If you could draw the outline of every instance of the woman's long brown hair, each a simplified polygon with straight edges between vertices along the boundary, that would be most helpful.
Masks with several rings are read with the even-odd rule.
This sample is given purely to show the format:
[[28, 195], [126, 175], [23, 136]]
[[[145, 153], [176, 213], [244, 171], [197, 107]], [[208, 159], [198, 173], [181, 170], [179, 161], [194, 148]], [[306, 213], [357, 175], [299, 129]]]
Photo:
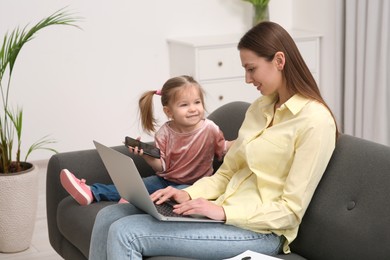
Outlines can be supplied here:
[[282, 72], [287, 83], [287, 89], [292, 94], [299, 94], [304, 97], [317, 101], [324, 105], [330, 112], [335, 122], [336, 128], [336, 140], [339, 134], [339, 131], [337, 126], [337, 122], [331, 110], [322, 97], [316, 82], [299, 51], [294, 41], [288, 32], [282, 27], [276, 23], [267, 21], [258, 24], [248, 31], [241, 39], [238, 44], [238, 50], [247, 49], [256, 53], [259, 57], [263, 57], [268, 61], [272, 61], [277, 52], [283, 52], [285, 56], [285, 64]]

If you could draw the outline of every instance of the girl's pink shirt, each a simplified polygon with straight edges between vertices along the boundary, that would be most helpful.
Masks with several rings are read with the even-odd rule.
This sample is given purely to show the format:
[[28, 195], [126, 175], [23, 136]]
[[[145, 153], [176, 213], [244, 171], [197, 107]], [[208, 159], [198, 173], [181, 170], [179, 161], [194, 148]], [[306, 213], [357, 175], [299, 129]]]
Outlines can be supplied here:
[[204, 124], [200, 128], [188, 133], [180, 133], [176, 132], [169, 126], [171, 122], [167, 122], [156, 132], [155, 139], [156, 145], [161, 151], [161, 159], [164, 170], [155, 174], [167, 180], [180, 184], [192, 184], [201, 177], [213, 175], [213, 160], [215, 155], [221, 161], [226, 151], [226, 141], [222, 132], [216, 124], [210, 120], [204, 118]]

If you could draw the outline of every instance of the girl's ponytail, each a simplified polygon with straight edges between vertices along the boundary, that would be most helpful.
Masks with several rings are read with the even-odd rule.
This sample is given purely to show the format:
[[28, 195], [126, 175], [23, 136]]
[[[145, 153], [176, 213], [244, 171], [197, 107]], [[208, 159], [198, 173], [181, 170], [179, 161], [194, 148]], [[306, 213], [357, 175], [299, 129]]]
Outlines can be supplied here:
[[151, 133], [155, 132], [157, 124], [157, 120], [154, 117], [153, 108], [154, 110], [153, 103], [153, 95], [156, 94], [161, 95], [161, 91], [157, 90], [159, 91], [148, 91], [142, 94], [142, 95], [139, 100], [139, 106], [141, 123], [143, 130], [150, 134]]

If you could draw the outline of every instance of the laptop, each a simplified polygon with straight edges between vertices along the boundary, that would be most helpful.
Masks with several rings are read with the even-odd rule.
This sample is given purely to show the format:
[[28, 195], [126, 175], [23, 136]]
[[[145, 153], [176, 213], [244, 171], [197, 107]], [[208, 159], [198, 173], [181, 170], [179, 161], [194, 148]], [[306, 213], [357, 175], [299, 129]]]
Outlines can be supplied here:
[[124, 198], [139, 209], [161, 221], [174, 221], [197, 222], [210, 222], [223, 223], [223, 221], [215, 220], [202, 216], [185, 216], [176, 214], [172, 212], [173, 208], [172, 202], [167, 202], [157, 206], [150, 198], [147, 190], [135, 164], [132, 158], [102, 144], [96, 141], [93, 141], [96, 148], [113, 182], [122, 198]]

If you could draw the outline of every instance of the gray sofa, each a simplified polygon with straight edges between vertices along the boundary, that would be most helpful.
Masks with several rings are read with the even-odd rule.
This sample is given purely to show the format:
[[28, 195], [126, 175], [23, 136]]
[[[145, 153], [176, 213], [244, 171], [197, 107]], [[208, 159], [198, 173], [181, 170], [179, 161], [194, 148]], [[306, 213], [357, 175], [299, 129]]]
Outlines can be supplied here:
[[[363, 259], [390, 259], [390, 148], [382, 145], [347, 135], [342, 135], [338, 140], [335, 151], [305, 215], [300, 227], [297, 239], [291, 244], [292, 254], [277, 256], [282, 259], [308, 259], [312, 260]], [[49, 161], [47, 172], [47, 216], [50, 242], [52, 246], [64, 259], [75, 260], [83, 260], [87, 259], [92, 228], [96, 214], [102, 208], [113, 203], [108, 202], [94, 203], [88, 206], [79, 206], [66, 192], [62, 187], [59, 180], [60, 169], [67, 168], [73, 172], [77, 177], [87, 179], [89, 183], [99, 182], [104, 183], [112, 183], [96, 151], [92, 150], [84, 150], [53, 155]], [[244, 102], [233, 102], [221, 107], [208, 117], [218, 124], [229, 140], [234, 139], [241, 124], [246, 110], [249, 104]], [[147, 176], [153, 173], [152, 169], [139, 157], [135, 155], [134, 160], [143, 176]], [[153, 260], [172, 259], [183, 259], [169, 256], [149, 257]], [[114, 148], [130, 156], [124, 146], [118, 146]], [[214, 168], [218, 168], [219, 164], [215, 162]]]

